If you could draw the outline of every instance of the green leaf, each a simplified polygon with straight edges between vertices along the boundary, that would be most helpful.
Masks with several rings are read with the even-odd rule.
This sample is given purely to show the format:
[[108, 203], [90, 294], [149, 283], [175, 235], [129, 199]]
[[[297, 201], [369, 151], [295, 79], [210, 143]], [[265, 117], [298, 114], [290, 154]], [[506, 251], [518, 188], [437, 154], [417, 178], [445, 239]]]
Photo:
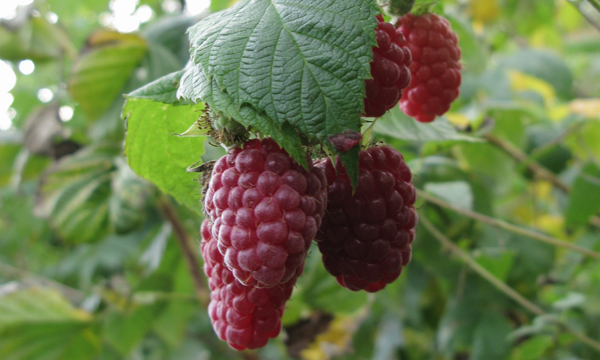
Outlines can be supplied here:
[[128, 166], [123, 158], [114, 159], [118, 169], [111, 182], [112, 188], [109, 205], [110, 222], [116, 233], [121, 234], [130, 232], [140, 227], [144, 222], [146, 218], [146, 199], [151, 193], [151, 185], [140, 177], [136, 176], [134, 172]]
[[322, 264], [321, 257], [313, 252], [314, 255], [307, 259], [305, 273], [298, 283], [300, 294], [296, 295], [301, 297], [303, 303], [307, 304], [313, 309], [323, 310], [329, 312], [337, 314], [348, 313], [352, 313], [363, 307], [368, 302], [367, 293], [362, 291], [354, 293], [350, 296], [347, 296], [347, 290], [339, 285], [333, 276], [328, 273]]
[[499, 66], [503, 68], [515, 69], [544, 80], [552, 85], [555, 89], [560, 97], [570, 99], [573, 97], [573, 73], [564, 60], [553, 53], [547, 51], [527, 49], [521, 50], [498, 60]]
[[397, 139], [422, 142], [433, 141], [457, 141], [478, 142], [482, 140], [473, 137], [461, 134], [445, 119], [438, 119], [431, 124], [421, 123], [406, 115], [397, 107], [395, 107], [375, 123], [374, 131], [382, 135], [386, 135]]
[[140, 63], [147, 50], [148, 46], [145, 40], [135, 34], [126, 34], [105, 30], [98, 30], [88, 38], [88, 45], [75, 65], [73, 72], [69, 81], [69, 91], [71, 95], [80, 105], [83, 111], [92, 119], [98, 118], [106, 111], [121, 92], [134, 70]]
[[61, 294], [54, 290], [42, 288], [31, 288], [26, 290], [14, 292], [0, 297], [0, 358], [7, 360], [92, 360], [100, 350], [101, 342], [93, 326], [92, 317], [89, 313], [74, 308]]
[[182, 70], [166, 75], [130, 93], [126, 96], [131, 98], [148, 99], [155, 101], [166, 103], [191, 104], [191, 102], [179, 101], [176, 95], [180, 80], [186, 70]]
[[461, 61], [464, 66], [464, 71], [478, 74], [484, 71], [487, 63], [487, 56], [484, 50], [485, 46], [478, 41], [471, 25], [465, 18], [445, 14], [445, 16], [449, 21], [452, 27], [452, 30], [458, 35], [460, 48], [462, 52], [462, 56]]
[[514, 261], [515, 255], [514, 251], [495, 248], [484, 248], [475, 252], [475, 260], [486, 269], [492, 273], [496, 277], [502, 281], [505, 281]]
[[600, 169], [593, 162], [589, 162], [584, 166], [574, 183], [572, 192], [569, 197], [569, 201], [565, 215], [567, 226], [579, 226], [584, 225], [588, 221], [590, 217], [594, 215], [600, 211]]
[[126, 312], [112, 312], [106, 319], [104, 325], [104, 333], [107, 341], [110, 344], [123, 355], [129, 355], [132, 351], [144, 338], [147, 333], [151, 328], [155, 317], [159, 309], [159, 305], [153, 305], [149, 306], [141, 306]]
[[473, 194], [470, 186], [467, 182], [461, 181], [451, 181], [453, 182], [428, 183], [424, 186], [426, 191], [454, 205], [471, 211], [473, 207]]
[[511, 352], [510, 360], [538, 360], [552, 347], [554, 342], [551, 336], [538, 336], [531, 338], [520, 344]]
[[482, 316], [478, 325], [475, 330], [472, 349], [471, 360], [502, 360], [506, 359], [510, 349], [507, 337], [512, 329], [510, 322], [503, 316], [495, 312], [487, 312]]
[[62, 57], [65, 53], [71, 56], [75, 56], [76, 50], [74, 46], [62, 27], [48, 23], [45, 18], [37, 17], [31, 17], [25, 24], [15, 31], [12, 31], [0, 25], [0, 58], [7, 60], [16, 61], [30, 59], [36, 62], [45, 61]]
[[50, 219], [51, 224], [65, 240], [76, 243], [86, 242], [97, 239], [108, 231], [108, 202], [111, 192], [111, 177], [116, 169], [112, 159], [119, 152], [119, 147], [112, 145], [100, 145], [85, 148], [70, 156], [65, 157], [46, 170], [41, 181], [35, 210], [37, 215]]
[[[201, 98], [209, 107], [235, 120], [248, 128], [252, 126], [264, 134], [267, 134], [283, 147], [300, 164], [307, 167], [305, 152], [302, 146], [299, 136], [293, 127], [287, 123], [280, 127], [272, 122], [264, 113], [259, 113], [255, 109], [248, 105], [244, 105], [239, 108], [235, 106], [230, 96], [225, 92], [219, 91], [215, 80], [209, 82], [203, 70], [198, 66], [188, 70], [182, 77], [182, 84], [178, 91], [178, 97], [190, 99], [197, 99]], [[184, 82], [193, 83], [193, 86], [183, 86]]]
[[[364, 80], [370, 77], [369, 63], [372, 59], [372, 46], [376, 45], [375, 36], [376, 16], [380, 12], [375, 0], [350, 0], [344, 1], [324, 0], [255, 0], [242, 0], [231, 8], [206, 18], [190, 29], [190, 38], [192, 59], [201, 69], [210, 83], [215, 80], [217, 85], [212, 87], [212, 94], [223, 91], [231, 100], [232, 105], [238, 109], [247, 104], [253, 111], [267, 115], [253, 118], [249, 125], [257, 125], [253, 122], [268, 122], [270, 127], [297, 129], [310, 139], [318, 139], [324, 144], [329, 137], [340, 133], [347, 129], [359, 131], [365, 88]], [[198, 86], [192, 77], [183, 76], [182, 83], [184, 89]], [[200, 98], [207, 103], [205, 97], [187, 97], [195, 101]], [[214, 107], [218, 111], [223, 111], [223, 107]], [[267, 124], [260, 124], [262, 128], [268, 128]]]
[[174, 348], [179, 347], [184, 339], [189, 320], [197, 311], [205, 311], [199, 309], [198, 304], [194, 297], [194, 286], [190, 276], [188, 268], [185, 261], [180, 261], [175, 272], [173, 292], [177, 294], [190, 294], [190, 300], [181, 300], [175, 299], [170, 301], [165, 308], [155, 320], [153, 326], [153, 331], [159, 336], [168, 344]]
[[186, 167], [200, 160], [204, 150], [203, 140], [195, 138], [179, 138], [170, 134], [182, 132], [199, 117], [199, 112], [204, 109], [202, 105], [186, 106], [177, 106], [155, 102], [147, 99], [136, 99], [132, 98], [127, 100], [123, 112], [123, 117], [127, 119], [127, 134], [125, 148], [125, 152], [130, 166], [138, 175], [150, 181], [156, 185], [164, 192], [172, 196], [179, 202], [201, 214], [200, 191], [200, 186], [196, 181], [197, 175], [186, 173]]

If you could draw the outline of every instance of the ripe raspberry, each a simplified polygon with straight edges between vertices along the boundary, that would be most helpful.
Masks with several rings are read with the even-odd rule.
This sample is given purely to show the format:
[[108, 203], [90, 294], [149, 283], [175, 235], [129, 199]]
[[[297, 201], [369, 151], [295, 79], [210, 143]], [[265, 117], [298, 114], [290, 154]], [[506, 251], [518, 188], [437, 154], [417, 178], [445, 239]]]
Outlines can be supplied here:
[[241, 283], [267, 288], [289, 281], [303, 264], [309, 247], [321, 223], [327, 199], [327, 183], [322, 170], [314, 167], [309, 158], [310, 173], [299, 165], [271, 139], [247, 141], [242, 148], [235, 148], [215, 163], [205, 199], [205, 209], [213, 223], [212, 234], [218, 241], [218, 249], [224, 257], [227, 266]]
[[414, 61], [410, 67], [412, 78], [411, 82], [400, 100], [400, 107], [406, 114], [421, 122], [430, 122], [448, 111], [452, 102], [458, 97], [461, 83], [461, 50], [458, 45], [458, 37], [451, 29], [448, 20], [431, 13], [419, 16], [408, 14], [399, 19], [398, 29], [406, 38]]
[[290, 298], [295, 282], [304, 268], [300, 266], [288, 281], [268, 289], [244, 285], [237, 281], [230, 270], [225, 266], [223, 257], [218, 249], [218, 241], [213, 238], [211, 232], [212, 224], [205, 218], [201, 228], [202, 239], [201, 246], [202, 255], [205, 261], [204, 270], [209, 280], [209, 285], [211, 292], [211, 300], [208, 308], [208, 312], [214, 329], [220, 339], [228, 342], [229, 346], [237, 350], [254, 349], [265, 346], [269, 338], [277, 337], [281, 329], [281, 320], [285, 307], [285, 302]]
[[373, 60], [371, 63], [371, 74], [373, 78], [366, 80], [366, 97], [364, 100], [364, 112], [363, 116], [370, 117], [379, 117], [383, 115], [397, 104], [402, 95], [402, 90], [408, 86], [411, 81], [409, 67], [412, 61], [410, 52], [406, 45], [406, 41], [403, 35], [395, 29], [393, 25], [384, 21], [382, 15], [377, 16], [378, 26], [376, 31], [377, 47], [373, 47]]
[[353, 196], [350, 179], [338, 158], [335, 167], [329, 158], [319, 161], [314, 165], [324, 169], [329, 184], [327, 211], [317, 237], [317, 243], [322, 254], [325, 267], [337, 280], [343, 286], [353, 291], [364, 290], [371, 292], [379, 291], [399, 277], [403, 266], [407, 265], [411, 258], [411, 244], [414, 240], [417, 217], [414, 207], [416, 199], [416, 190], [412, 183], [412, 175], [400, 152], [388, 146], [383, 146], [361, 151], [359, 156], [359, 181]]

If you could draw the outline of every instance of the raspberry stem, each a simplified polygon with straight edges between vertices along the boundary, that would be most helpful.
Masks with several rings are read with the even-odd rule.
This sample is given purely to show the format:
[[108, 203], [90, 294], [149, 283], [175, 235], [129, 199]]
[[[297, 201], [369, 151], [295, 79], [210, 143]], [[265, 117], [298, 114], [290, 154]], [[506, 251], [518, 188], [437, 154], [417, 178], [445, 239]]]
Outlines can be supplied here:
[[[422, 216], [420, 221], [424, 226], [443, 246], [448, 248], [468, 266], [475, 272], [486, 280], [500, 291], [531, 312], [539, 316], [548, 315], [545, 311], [496, 277], [472, 258], [463, 250], [455, 244], [432, 224], [426, 217]], [[572, 328], [567, 323], [557, 319], [556, 323], [562, 330], [569, 333], [582, 342], [600, 353], [600, 343], [581, 332]]]
[[182, 251], [194, 284], [196, 295], [202, 306], [206, 308], [209, 302], [210, 296], [206, 288], [207, 287], [201, 274], [201, 272], [195, 253], [192, 248], [191, 244], [191, 240], [184, 227], [179, 216], [173, 207], [170, 201], [165, 195], [161, 195], [158, 204], [160, 210], [166, 220], [172, 225], [179, 245]]
[[504, 221], [486, 216], [482, 214], [478, 213], [458, 207], [439, 199], [424, 191], [417, 188], [418, 197], [423, 199], [428, 202], [435, 204], [471, 218], [511, 232], [517, 234], [558, 247], [566, 248], [597, 259], [600, 259], [600, 253], [576, 245], [568, 242], [564, 241], [521, 227], [509, 223]]

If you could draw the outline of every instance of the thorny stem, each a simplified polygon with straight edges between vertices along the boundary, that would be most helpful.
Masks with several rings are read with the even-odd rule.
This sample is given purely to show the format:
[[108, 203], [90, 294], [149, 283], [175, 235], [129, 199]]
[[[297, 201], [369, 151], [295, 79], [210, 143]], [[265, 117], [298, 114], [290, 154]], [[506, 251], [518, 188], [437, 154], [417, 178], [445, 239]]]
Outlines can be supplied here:
[[[524, 165], [539, 178], [547, 180], [563, 192], [568, 193], [571, 191], [571, 187], [558, 178], [557, 176], [532, 159], [520, 149], [508, 142], [489, 134], [483, 136], [492, 144], [502, 150], [514, 159]], [[600, 218], [596, 216], [589, 219], [590, 224], [600, 227]]]
[[181, 249], [188, 267], [188, 270], [194, 283], [196, 295], [200, 303], [207, 308], [210, 297], [195, 254], [191, 245], [192, 242], [183, 225], [178, 215], [168, 199], [165, 195], [161, 195], [159, 202], [159, 208], [163, 215], [171, 224], [175, 232], [176, 238]]
[[[496, 277], [472, 258], [470, 255], [455, 244], [435, 227], [427, 218], [421, 216], [420, 222], [442, 245], [448, 248], [468, 266], [475, 272], [489, 282], [493, 286], [503, 293], [528, 310], [538, 316], [547, 315], [544, 310], [526, 298]], [[572, 328], [560, 320], [557, 323], [562, 330], [569, 333], [582, 342], [599, 352], [600, 352], [600, 343], [586, 335]]]
[[600, 253], [589, 249], [584, 248], [574, 244], [551, 237], [522, 227], [517, 226], [501, 220], [489, 217], [485, 215], [458, 207], [435, 197], [421, 190], [417, 190], [418, 196], [428, 202], [433, 203], [474, 219], [523, 236], [558, 247], [563, 247], [600, 260]]

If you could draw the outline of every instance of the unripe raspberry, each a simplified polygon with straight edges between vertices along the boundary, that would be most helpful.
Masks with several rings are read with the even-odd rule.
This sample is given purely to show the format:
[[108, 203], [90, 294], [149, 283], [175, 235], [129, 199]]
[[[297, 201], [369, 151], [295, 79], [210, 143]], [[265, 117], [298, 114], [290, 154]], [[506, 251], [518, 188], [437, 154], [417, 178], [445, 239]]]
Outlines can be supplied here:
[[370, 117], [379, 117], [383, 115], [397, 104], [402, 95], [403, 89], [407, 87], [411, 81], [409, 67], [411, 63], [411, 55], [409, 50], [406, 45], [406, 41], [403, 35], [395, 29], [393, 25], [384, 21], [382, 15], [377, 16], [378, 26], [376, 31], [377, 47], [373, 47], [373, 60], [370, 65], [372, 79], [366, 80], [366, 97], [364, 100], [364, 112], [363, 116]]
[[399, 19], [398, 30], [406, 37], [413, 59], [410, 69], [412, 77], [411, 83], [405, 91], [400, 102], [401, 109], [408, 115], [421, 122], [430, 122], [448, 111], [452, 102], [458, 97], [461, 83], [461, 50], [458, 45], [458, 37], [451, 29], [449, 22], [436, 14], [431, 13], [417, 16], [408, 14]]
[[321, 223], [327, 200], [327, 183], [322, 170], [314, 167], [308, 158], [310, 172], [306, 171], [271, 139], [247, 141], [242, 148], [235, 148], [215, 163], [205, 198], [205, 210], [213, 223], [212, 234], [218, 241], [218, 249], [224, 257], [224, 262], [242, 284], [270, 288], [288, 281], [304, 263], [308, 249]]
[[325, 267], [330, 274], [334, 275], [341, 285], [353, 291], [364, 290], [370, 292], [379, 291], [399, 277], [403, 266], [407, 265], [411, 258], [411, 244], [414, 240], [417, 217], [414, 207], [416, 199], [416, 190], [412, 183], [412, 175], [400, 152], [387, 146], [369, 148], [360, 152], [358, 185], [353, 196], [350, 179], [340, 161], [336, 161], [335, 169], [329, 158], [319, 161], [314, 166], [324, 168], [329, 185], [327, 211], [317, 237], [317, 244], [322, 254]]
[[229, 346], [237, 350], [254, 349], [265, 346], [269, 338], [277, 337], [281, 329], [281, 318], [285, 309], [285, 303], [290, 298], [295, 283], [303, 268], [299, 267], [290, 279], [269, 289], [247, 286], [237, 281], [233, 274], [224, 263], [224, 259], [218, 249], [218, 242], [212, 236], [211, 230], [212, 224], [205, 218], [201, 228], [202, 241], [201, 250], [204, 261], [204, 270], [209, 280], [209, 285], [211, 292], [211, 299], [208, 309], [209, 316], [214, 329], [219, 338], [227, 342]]

